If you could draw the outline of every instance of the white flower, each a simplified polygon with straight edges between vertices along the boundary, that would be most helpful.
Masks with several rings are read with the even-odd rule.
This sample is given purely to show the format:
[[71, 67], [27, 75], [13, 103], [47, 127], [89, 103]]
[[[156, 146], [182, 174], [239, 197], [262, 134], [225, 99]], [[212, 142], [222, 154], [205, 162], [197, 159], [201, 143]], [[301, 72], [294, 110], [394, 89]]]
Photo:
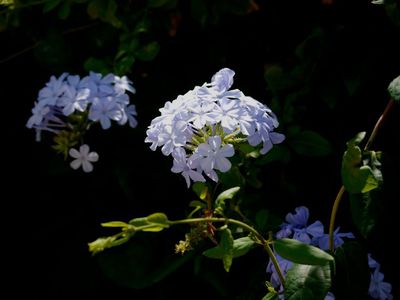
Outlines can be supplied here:
[[204, 182], [206, 181], [202, 174], [194, 169], [195, 168], [194, 164], [187, 160], [186, 153], [184, 149], [182, 148], [176, 148], [172, 153], [172, 155], [174, 159], [173, 164], [173, 168], [172, 166], [171, 171], [174, 173], [181, 173], [184, 178], [185, 178], [188, 188], [190, 187], [190, 179], [191, 179], [195, 182]]
[[131, 81], [125, 76], [121, 77], [117, 76], [114, 76], [114, 85], [115, 89], [119, 95], [121, 92], [121, 94], [125, 92], [126, 90], [131, 92], [132, 93], [136, 93], [136, 91], [134, 87], [132, 85], [132, 81]]
[[[151, 143], [150, 149], [154, 150], [158, 147], [162, 147], [162, 153], [167, 156], [172, 153], [174, 160], [173, 172], [177, 173], [187, 171], [183, 175], [188, 183], [196, 173], [194, 169], [205, 174], [214, 181], [218, 182], [218, 175], [215, 171], [226, 172], [231, 168], [231, 162], [226, 158], [235, 155], [234, 146], [247, 140], [250, 145], [256, 146], [263, 142], [263, 146], [260, 152], [265, 155], [274, 145], [283, 141], [284, 135], [273, 132], [279, 124], [276, 117], [268, 107], [254, 99], [244, 95], [239, 89], [229, 90], [233, 83], [234, 70], [223, 68], [212, 77], [211, 83], [205, 83], [201, 86], [197, 86], [183, 95], [179, 95], [175, 100], [166, 102], [163, 108], [159, 110], [161, 114], [152, 120], [147, 132], [146, 143]], [[185, 151], [185, 161], [182, 157], [182, 151]]]
[[80, 147], [79, 151], [73, 148], [72, 147], [69, 151], [69, 155], [74, 158], [76, 158], [70, 164], [71, 168], [75, 170], [79, 168], [82, 164], [83, 171], [87, 173], [93, 171], [93, 166], [91, 162], [95, 162], [98, 161], [99, 157], [97, 153], [95, 152], [89, 152], [89, 145], [85, 144], [81, 146]]
[[231, 167], [231, 162], [225, 157], [231, 157], [235, 154], [234, 149], [231, 144], [227, 144], [221, 147], [221, 136], [213, 136], [208, 138], [207, 143], [203, 143], [199, 145], [195, 153], [201, 156], [200, 163], [201, 168], [206, 172], [209, 172], [214, 169], [218, 170], [222, 172], [227, 172]]

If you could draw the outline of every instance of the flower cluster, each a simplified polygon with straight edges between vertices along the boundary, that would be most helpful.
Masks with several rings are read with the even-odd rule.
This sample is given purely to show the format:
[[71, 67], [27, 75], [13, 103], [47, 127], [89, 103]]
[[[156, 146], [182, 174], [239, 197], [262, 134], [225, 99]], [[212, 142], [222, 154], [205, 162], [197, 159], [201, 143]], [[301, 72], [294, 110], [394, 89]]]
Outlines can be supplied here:
[[[126, 76], [120, 77], [110, 73], [104, 77], [100, 74], [91, 72], [88, 76], [81, 79], [78, 75], [71, 75], [64, 73], [58, 78], [52, 76], [44, 88], [39, 91], [39, 95], [26, 126], [36, 130], [36, 140], [40, 142], [42, 130], [54, 133], [55, 149], [67, 156], [68, 152], [74, 158], [78, 158], [78, 152], [81, 159], [85, 158], [82, 162], [88, 162], [89, 149], [87, 145], [82, 145], [80, 153], [76, 150], [72, 151], [72, 147], [82, 142], [83, 136], [93, 123], [99, 122], [103, 129], [111, 128], [111, 120], [122, 126], [128, 122], [131, 127], [137, 127], [135, 106], [130, 101], [127, 91], [135, 93], [132, 83]], [[89, 173], [92, 169], [86, 163], [82, 163], [84, 171]], [[95, 159], [92, 155], [92, 162], [97, 161], [98, 157], [96, 152]], [[75, 169], [80, 166], [76, 163], [70, 165]]]
[[[285, 222], [280, 226], [281, 228], [276, 235], [277, 238], [291, 238], [317, 247], [323, 250], [329, 250], [329, 234], [324, 234], [324, 226], [320, 221], [316, 221], [308, 226], [309, 212], [307, 207], [301, 206], [296, 208], [294, 214], [290, 213], [286, 215]], [[383, 282], [383, 274], [379, 272], [380, 266], [369, 254], [368, 260], [370, 268], [374, 270], [371, 274], [371, 280], [369, 290], [369, 295], [375, 299], [388, 300], [392, 299], [391, 293], [391, 286], [389, 283]], [[274, 287], [282, 291], [283, 291], [277, 272], [271, 260], [270, 260], [267, 266], [267, 272], [272, 274], [270, 281]], [[334, 249], [344, 244], [343, 238], [355, 238], [353, 233], [339, 233], [339, 227], [334, 232], [333, 238], [334, 240]], [[293, 264], [292, 262], [281, 257], [277, 254], [275, 254], [282, 272], [284, 276]], [[335, 299], [334, 295], [330, 291], [324, 300], [327, 300]]]
[[254, 99], [244, 95], [239, 89], [230, 90], [235, 72], [225, 67], [212, 77], [211, 82], [196, 87], [185, 94], [179, 96], [171, 102], [166, 102], [165, 106], [160, 109], [161, 115], [153, 119], [147, 131], [145, 142], [151, 143], [150, 149], [154, 150], [159, 146], [164, 156], [173, 155], [173, 163], [172, 172], [181, 173], [184, 177], [189, 188], [191, 180], [205, 182], [204, 174], [213, 180], [218, 181], [217, 171], [226, 173], [231, 167], [231, 162], [227, 159], [235, 154], [235, 146], [240, 143], [246, 142], [252, 146], [262, 145], [260, 153], [265, 154], [272, 148], [273, 144], [281, 143], [284, 139], [284, 135], [274, 132], [279, 124], [276, 117], [268, 107]]

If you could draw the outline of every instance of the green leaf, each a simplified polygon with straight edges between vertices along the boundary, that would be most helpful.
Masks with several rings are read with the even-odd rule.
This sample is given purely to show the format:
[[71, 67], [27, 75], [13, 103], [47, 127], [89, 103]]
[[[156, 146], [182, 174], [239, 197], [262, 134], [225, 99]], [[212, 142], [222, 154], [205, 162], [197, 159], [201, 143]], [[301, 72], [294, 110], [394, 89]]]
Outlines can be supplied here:
[[[253, 247], [255, 243], [251, 238], [247, 237], [242, 237], [244, 238], [240, 238], [233, 241], [233, 247], [232, 258], [236, 258], [244, 255]], [[224, 254], [224, 250], [218, 245], [218, 246], [209, 249], [203, 252], [203, 255], [209, 258], [218, 259], [223, 259]]]
[[244, 185], [245, 181], [245, 179], [238, 167], [234, 165], [234, 162], [233, 165], [229, 171], [224, 173], [219, 174], [220, 181], [223, 185], [224, 188], [232, 187], [236, 186], [240, 186]]
[[154, 224], [161, 225], [167, 227], [169, 227], [169, 224], [167, 216], [163, 213], [153, 213], [147, 217], [148, 222]]
[[196, 200], [194, 200], [190, 202], [189, 205], [191, 207], [198, 207], [205, 208], [206, 206], [207, 205], [203, 202]]
[[87, 59], [84, 64], [84, 68], [88, 71], [92, 71], [100, 73], [104, 75], [110, 72], [110, 68], [108, 64], [105, 62], [103, 60], [92, 57], [91, 57]]
[[217, 213], [222, 214], [224, 214], [223, 213], [225, 209], [225, 201], [229, 199], [232, 199], [240, 189], [240, 187], [234, 187], [224, 191], [224, 192], [218, 195], [217, 199], [215, 201], [215, 209]]
[[216, 200], [216, 204], [218, 205], [218, 203], [222, 203], [226, 200], [231, 199], [235, 196], [240, 189], [240, 187], [234, 187], [227, 190], [226, 190], [220, 194], [218, 196]]
[[263, 300], [279, 300], [279, 295], [277, 293], [269, 292], [269, 293], [265, 295], [262, 299]]
[[260, 165], [264, 165], [270, 163], [279, 161], [283, 163], [287, 163], [290, 162], [291, 158], [291, 153], [289, 149], [286, 145], [278, 144], [279, 145], [274, 145], [274, 146], [268, 153], [268, 154], [263, 156], [257, 160], [256, 159], [256, 164]]
[[328, 155], [332, 152], [332, 148], [330, 142], [324, 138], [319, 134], [313, 131], [306, 130], [298, 133], [298, 134], [288, 137], [287, 141], [296, 153], [307, 156], [324, 156]]
[[278, 217], [266, 209], [262, 209], [264, 210], [260, 210], [256, 213], [255, 220], [258, 229], [263, 232], [273, 231], [280, 227], [278, 226], [282, 223], [282, 219]]
[[335, 260], [332, 256], [326, 252], [318, 248], [301, 242], [296, 240], [285, 238], [277, 239], [274, 243], [274, 248], [277, 253], [282, 257], [291, 261], [295, 263], [301, 264], [314, 265], [324, 265]]
[[116, 0], [93, 0], [88, 4], [87, 11], [87, 12], [91, 18], [96, 19], [98, 18], [105, 22], [106, 22], [117, 28], [121, 27], [121, 23], [117, 17], [116, 14], [118, 7], [118, 6], [115, 1]]
[[177, 5], [177, 0], [148, 0], [147, 3], [148, 7], [153, 8], [162, 8], [169, 9]]
[[349, 198], [350, 202], [350, 208], [354, 224], [355, 224], [364, 238], [367, 238], [376, 225], [377, 219], [380, 211], [378, 205], [379, 201], [373, 191], [370, 192], [354, 194], [350, 194]]
[[135, 52], [135, 56], [139, 59], [143, 61], [150, 61], [154, 59], [157, 55], [159, 51], [160, 47], [159, 43], [155, 41], [153, 41], [142, 47]]
[[133, 55], [127, 55], [122, 58], [116, 63], [115, 64], [115, 73], [120, 76], [121, 76], [129, 72], [132, 67], [132, 66], [135, 61], [135, 59]]
[[71, 3], [69, 1], [65, 1], [58, 11], [58, 17], [63, 20], [67, 19], [70, 14], [71, 8]]
[[[358, 146], [365, 136], [365, 132], [360, 132], [351, 140], [347, 144], [347, 149], [343, 156], [341, 173], [344, 186], [349, 193], [365, 193], [370, 191], [379, 187], [381, 180], [382, 182], [381, 174], [378, 168], [380, 164], [377, 160], [376, 153], [369, 152], [367, 153], [370, 157], [363, 161], [363, 155], [362, 150]], [[370, 162], [372, 166], [367, 165]]]
[[130, 226], [129, 224], [121, 221], [109, 221], [111, 222], [101, 223], [101, 226], [106, 227], [126, 227]]
[[58, 6], [61, 2], [61, 0], [50, 0], [46, 1], [44, 6], [43, 7], [43, 12], [46, 13], [52, 10]]
[[329, 263], [322, 266], [298, 264], [294, 264], [288, 271], [286, 275], [286, 282], [284, 295], [286, 300], [301, 300], [305, 299], [310, 300], [324, 300], [331, 286], [331, 276]]
[[145, 217], [132, 219], [128, 223], [136, 227], [141, 227], [150, 225], [154, 225], [140, 230], [147, 232], [158, 232], [164, 229], [169, 227], [169, 222], [167, 216], [163, 213], [155, 213]]
[[205, 183], [199, 182], [197, 182], [192, 185], [192, 189], [201, 200], [205, 200], [207, 195], [208, 189], [207, 185]]
[[336, 269], [337, 276], [334, 277], [333, 284], [333, 292], [337, 299], [350, 299], [359, 300], [368, 298], [368, 290], [370, 279], [370, 271], [368, 265], [368, 258], [366, 249], [361, 244], [354, 241], [349, 241], [336, 249], [335, 255]]
[[223, 257], [222, 257], [224, 268], [226, 272], [229, 272], [233, 259], [233, 246], [234, 242], [232, 234], [229, 228], [225, 228], [221, 233], [221, 237], [219, 245], [223, 251]]

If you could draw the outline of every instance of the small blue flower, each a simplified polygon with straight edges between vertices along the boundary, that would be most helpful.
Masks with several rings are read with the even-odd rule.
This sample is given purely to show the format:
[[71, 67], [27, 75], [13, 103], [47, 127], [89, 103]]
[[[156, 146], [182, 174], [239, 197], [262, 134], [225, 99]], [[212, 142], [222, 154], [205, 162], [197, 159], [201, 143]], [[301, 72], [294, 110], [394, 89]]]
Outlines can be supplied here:
[[383, 281], [384, 277], [383, 273], [379, 272], [379, 268], [378, 266], [372, 274], [371, 272], [371, 279], [369, 289], [369, 294], [372, 298], [382, 300], [390, 300], [394, 298], [391, 294], [392, 287], [391, 284]]
[[281, 225], [281, 229], [276, 235], [277, 238], [287, 238], [291, 237], [307, 244], [310, 244], [312, 240], [320, 237], [323, 235], [324, 229], [323, 224], [319, 221], [317, 221], [308, 226], [307, 225], [309, 216], [309, 212], [308, 208], [304, 206], [296, 207], [294, 214], [288, 213], [285, 219], [288, 223], [284, 223]]
[[333, 293], [329, 292], [328, 293], [326, 296], [324, 300], [335, 300], [335, 297]]
[[[338, 227], [334, 232], [333, 236], [334, 244], [334, 248], [341, 247], [339, 246], [343, 245], [344, 241], [342, 238], [355, 238], [354, 234], [350, 232], [348, 233], [339, 233], [340, 227]], [[319, 248], [323, 250], [328, 250], [329, 248], [329, 234], [325, 234], [320, 237], [313, 240], [312, 242], [314, 245], [318, 245]]]

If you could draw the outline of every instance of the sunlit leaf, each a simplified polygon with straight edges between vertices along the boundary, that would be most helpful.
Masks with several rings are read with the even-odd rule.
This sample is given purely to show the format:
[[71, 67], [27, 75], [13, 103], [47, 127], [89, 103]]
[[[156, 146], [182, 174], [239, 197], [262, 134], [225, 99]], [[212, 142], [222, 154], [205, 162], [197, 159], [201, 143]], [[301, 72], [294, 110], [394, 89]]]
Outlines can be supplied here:
[[377, 160], [376, 154], [369, 153], [371, 157], [365, 163], [371, 162], [371, 166], [364, 164], [363, 157], [363, 153], [361, 149], [358, 145], [363, 139], [365, 136], [365, 132], [361, 132], [354, 138], [347, 143], [347, 149], [343, 156], [341, 173], [344, 186], [349, 193], [365, 193], [377, 188], [378, 188], [382, 179], [378, 167], [381, 164]]
[[109, 221], [111, 222], [101, 223], [101, 226], [106, 227], [126, 227], [130, 225], [126, 223], [121, 221]]

